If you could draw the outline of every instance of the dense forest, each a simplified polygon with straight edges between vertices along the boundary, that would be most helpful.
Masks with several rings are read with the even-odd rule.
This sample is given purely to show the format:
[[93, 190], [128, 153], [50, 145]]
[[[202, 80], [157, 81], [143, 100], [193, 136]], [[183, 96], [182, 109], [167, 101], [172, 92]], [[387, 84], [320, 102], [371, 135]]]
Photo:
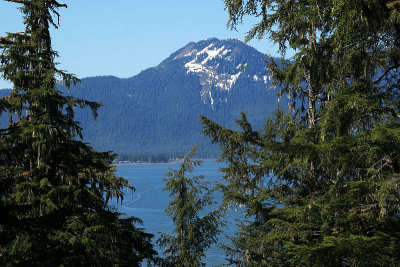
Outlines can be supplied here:
[[[224, 0], [232, 30], [251, 15], [260, 21], [248, 32], [247, 39], [268, 38], [280, 47], [282, 59], [269, 58], [266, 62], [278, 95], [289, 96], [289, 109], [278, 108], [260, 129], [251, 122], [246, 114], [237, 115], [236, 126], [222, 125], [206, 111], [202, 117], [203, 133], [220, 148], [225, 181], [214, 188], [202, 181], [202, 176], [190, 177], [190, 173], [200, 163], [193, 159], [194, 151], [184, 156], [179, 170], [171, 170], [165, 179], [171, 200], [167, 213], [175, 224], [174, 234], [162, 234], [158, 242], [166, 251], [164, 259], [154, 251], [150, 235], [136, 226], [141, 221], [136, 218], [126, 218], [109, 207], [108, 200], [112, 197], [123, 200], [123, 188], [134, 189], [125, 179], [115, 176], [111, 153], [97, 151], [82, 141], [82, 129], [73, 117], [77, 107], [89, 107], [96, 117], [100, 102], [85, 100], [79, 96], [63, 94], [57, 87], [57, 77], [68, 88], [79, 82], [75, 76], [57, 69], [54, 60], [58, 54], [51, 47], [50, 28], [58, 26], [59, 9], [67, 6], [54, 0], [5, 0], [21, 4], [26, 30], [0, 38], [0, 73], [15, 85], [12, 93], [0, 99], [0, 111], [11, 116], [6, 126], [0, 129], [0, 265], [9, 266], [140, 266], [144, 260], [158, 266], [204, 266], [204, 251], [217, 240], [226, 210], [240, 206], [246, 213], [231, 244], [224, 246], [228, 263], [237, 266], [398, 266], [400, 259], [400, 103], [398, 71], [400, 67], [400, 1], [353, 0], [299, 1], [246, 0]], [[204, 215], [201, 210], [213, 202], [212, 194], [216, 189], [223, 194], [223, 202], [218, 209]], [[288, 48], [296, 53], [289, 61], [284, 58]], [[180, 95], [172, 95], [174, 104], [181, 103]], [[167, 71], [164, 78], [173, 80], [174, 74]], [[108, 83], [120, 83], [118, 79], [109, 77]], [[141, 77], [151, 76], [155, 69], [151, 69]], [[154, 80], [153, 88], [162, 81]]]

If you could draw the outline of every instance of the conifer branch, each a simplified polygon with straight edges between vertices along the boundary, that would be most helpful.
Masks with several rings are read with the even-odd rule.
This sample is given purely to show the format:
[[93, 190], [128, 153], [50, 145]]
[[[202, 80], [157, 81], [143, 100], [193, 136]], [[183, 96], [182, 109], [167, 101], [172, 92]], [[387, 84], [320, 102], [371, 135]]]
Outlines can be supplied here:
[[381, 82], [384, 77], [391, 71], [396, 69], [400, 67], [399, 63], [398, 65], [397, 63], [396, 65], [389, 67], [377, 80], [372, 83], [375, 84], [379, 84], [379, 82]]
[[400, 115], [396, 113], [396, 110], [394, 108], [390, 107], [380, 107], [377, 110], [382, 112], [386, 112], [391, 114], [394, 118], [400, 118]]
[[48, 0], [49, 2], [59, 8], [59, 7], [63, 7], [67, 8], [68, 6], [65, 4], [60, 4], [58, 1], [54, 0]]
[[[52, 4], [58, 8], [60, 7], [64, 7], [67, 8], [67, 5], [65, 4], [60, 4], [58, 1], [54, 0], [48, 0], [49, 3]], [[7, 0], [5, 1], [12, 2], [22, 4], [28, 4], [28, 2], [24, 0]]]
[[4, 37], [0, 36], [0, 44], [13, 44], [13, 42], [9, 39], [6, 37]]
[[387, 8], [392, 9], [394, 9], [400, 7], [400, 0], [395, 0], [397, 1], [393, 1], [391, 2], [386, 4]]

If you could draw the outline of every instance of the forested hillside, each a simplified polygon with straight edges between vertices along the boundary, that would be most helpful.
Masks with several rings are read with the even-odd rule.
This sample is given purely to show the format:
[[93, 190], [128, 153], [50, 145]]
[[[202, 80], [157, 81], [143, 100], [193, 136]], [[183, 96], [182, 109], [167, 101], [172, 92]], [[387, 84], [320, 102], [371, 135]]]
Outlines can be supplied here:
[[[163, 153], [170, 157], [185, 153], [195, 144], [200, 144], [198, 156], [215, 158], [218, 154], [217, 147], [212, 145], [209, 140], [201, 134], [200, 114], [209, 117], [227, 127], [234, 127], [234, 121], [242, 111], [247, 113], [250, 120], [256, 127], [261, 128], [266, 117], [272, 115], [277, 105], [277, 97], [274, 90], [267, 90], [271, 84], [265, 64], [266, 57], [255, 49], [237, 40], [220, 40], [213, 38], [195, 43], [190, 43], [171, 55], [158, 66], [148, 69], [133, 77], [124, 79], [109, 76], [85, 78], [67, 93], [77, 97], [100, 102], [105, 105], [99, 109], [98, 121], [94, 120], [90, 111], [77, 109], [75, 118], [80, 121], [83, 128], [84, 141], [101, 150], [111, 150], [120, 154], [142, 155]], [[6, 94], [5, 90], [0, 92]]]
[[[71, 94], [78, 97], [83, 96], [91, 100], [102, 102], [104, 106], [100, 108], [97, 122], [85, 111], [77, 112], [77, 120], [82, 122], [84, 130], [85, 141], [89, 142], [99, 149], [106, 150], [112, 150], [118, 153], [131, 154], [165, 153], [171, 156], [184, 153], [190, 149], [194, 144], [199, 144], [200, 151], [199, 155], [205, 157], [215, 157], [218, 152], [215, 146], [211, 146], [210, 141], [200, 133], [201, 129], [199, 115], [205, 115], [228, 127], [233, 127], [234, 118], [238, 117], [241, 111], [247, 112], [251, 121], [255, 123], [256, 127], [261, 127], [265, 117], [271, 115], [276, 107], [277, 98], [272, 90], [268, 90], [269, 81], [265, 82], [262, 77], [266, 75], [264, 61], [265, 57], [254, 49], [236, 40], [221, 41], [216, 39], [210, 39], [197, 43], [191, 43], [170, 56], [158, 66], [148, 69], [129, 79], [120, 79], [113, 77], [96, 77], [83, 79], [81, 83], [71, 90]], [[210, 69], [214, 69], [217, 76], [227, 75], [212, 83], [212, 77], [199, 77], [198, 73], [189, 72], [185, 65], [194, 57], [176, 57], [183, 52], [197, 54], [207, 47], [214, 44], [216, 48], [226, 47], [234, 52], [221, 57], [216, 57], [205, 65]], [[217, 82], [225, 82], [239, 71], [243, 71], [230, 88], [221, 89], [217, 86]], [[201, 98], [205, 90], [208, 98]], [[208, 83], [209, 88], [204, 88], [204, 83]], [[214, 98], [212, 104], [209, 96]], [[230, 75], [230, 70], [236, 71]]]

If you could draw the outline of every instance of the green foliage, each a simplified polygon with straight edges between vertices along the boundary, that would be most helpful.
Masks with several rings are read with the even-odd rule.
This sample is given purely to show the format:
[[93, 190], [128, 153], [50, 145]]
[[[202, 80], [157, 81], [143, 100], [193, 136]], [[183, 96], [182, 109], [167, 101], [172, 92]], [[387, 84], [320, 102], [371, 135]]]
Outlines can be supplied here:
[[2, 49], [0, 71], [3, 77], [14, 84], [14, 88], [9, 96], [2, 98], [0, 104], [1, 112], [10, 113], [10, 121], [7, 127], [0, 130], [0, 265], [5, 266], [139, 266], [144, 259], [153, 259], [156, 254], [150, 241], [152, 235], [145, 233], [134, 225], [140, 222], [134, 218], [125, 218], [107, 205], [107, 200], [112, 197], [123, 201], [123, 188], [133, 189], [127, 180], [115, 176], [112, 161], [115, 156], [107, 152], [98, 152], [80, 140], [82, 129], [74, 119], [74, 108], [87, 106], [91, 108], [95, 117], [100, 104], [77, 98], [64, 96], [55, 88], [59, 78], [67, 87], [78, 82], [77, 77], [57, 69], [54, 60], [58, 53], [52, 50], [50, 32], [51, 25], [57, 28], [58, 9], [67, 6], [56, 1], [41, 0], [7, 1], [21, 4], [20, 9], [24, 16], [25, 31], [0, 38], [0, 48]]
[[158, 241], [162, 247], [166, 247], [165, 254], [167, 255], [165, 264], [169, 266], [204, 266], [202, 259], [207, 248], [216, 241], [219, 230], [221, 210], [215, 210], [203, 216], [199, 214], [204, 207], [213, 203], [211, 195], [213, 191], [208, 189], [208, 183], [202, 181], [203, 176], [186, 177], [186, 172], [192, 173], [195, 166], [199, 166], [200, 162], [196, 160], [192, 160], [195, 154], [195, 148], [193, 151], [184, 156], [179, 170], [172, 170], [167, 174], [165, 190], [168, 190], [172, 199], [166, 212], [172, 219], [175, 225], [174, 235], [163, 234]]
[[231, 26], [235, 27], [245, 15], [255, 15], [261, 20], [249, 33], [248, 38], [267, 36], [280, 45], [283, 55], [287, 47], [296, 49], [296, 54], [290, 61], [270, 62], [270, 68], [276, 83], [282, 85], [281, 95], [287, 93], [291, 98], [291, 112], [277, 111], [261, 130], [255, 132], [244, 114], [237, 122], [242, 130], [234, 131], [223, 127], [206, 118], [202, 118], [205, 134], [211, 137], [213, 142], [219, 143], [223, 152], [221, 160], [227, 162], [227, 167], [223, 169], [227, 185], [223, 187], [225, 205], [243, 205], [247, 216], [233, 240], [233, 247], [227, 250], [232, 262], [240, 265], [297, 266], [397, 266], [400, 259], [400, 199], [398, 193], [400, 173], [400, 129], [399, 82], [397, 73], [400, 63], [398, 6], [397, 1], [257, 1], [225, 0]]

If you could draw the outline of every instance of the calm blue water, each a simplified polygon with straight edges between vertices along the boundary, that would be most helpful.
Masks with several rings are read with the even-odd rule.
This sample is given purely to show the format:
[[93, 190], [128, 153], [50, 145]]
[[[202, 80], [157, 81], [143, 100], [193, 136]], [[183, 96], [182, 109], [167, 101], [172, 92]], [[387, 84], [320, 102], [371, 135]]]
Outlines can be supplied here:
[[[175, 169], [179, 169], [179, 164], [140, 164], [138, 165], [119, 165], [117, 168], [117, 175], [128, 179], [136, 188], [136, 192], [126, 192], [123, 203], [117, 206], [119, 211], [128, 215], [140, 218], [143, 222], [144, 230], [155, 235], [154, 240], [158, 239], [161, 233], [165, 233], [172, 234], [174, 226], [170, 218], [164, 213], [169, 204], [169, 192], [163, 190], [165, 184], [163, 179], [168, 171], [168, 167]], [[204, 161], [201, 165], [195, 168], [193, 175], [204, 175], [206, 181], [222, 181], [222, 174], [218, 170], [221, 165], [214, 161]], [[214, 246], [207, 251], [207, 256], [204, 260], [207, 266], [213, 266], [225, 263], [225, 252], [216, 246]], [[234, 231], [235, 226], [232, 219], [228, 220], [228, 225], [224, 227], [224, 231], [231, 235]], [[222, 236], [219, 241], [226, 242], [228, 241]], [[221, 196], [217, 195], [215, 200], [220, 201]], [[236, 217], [233, 211], [229, 213]], [[160, 252], [159, 248], [156, 249]]]

